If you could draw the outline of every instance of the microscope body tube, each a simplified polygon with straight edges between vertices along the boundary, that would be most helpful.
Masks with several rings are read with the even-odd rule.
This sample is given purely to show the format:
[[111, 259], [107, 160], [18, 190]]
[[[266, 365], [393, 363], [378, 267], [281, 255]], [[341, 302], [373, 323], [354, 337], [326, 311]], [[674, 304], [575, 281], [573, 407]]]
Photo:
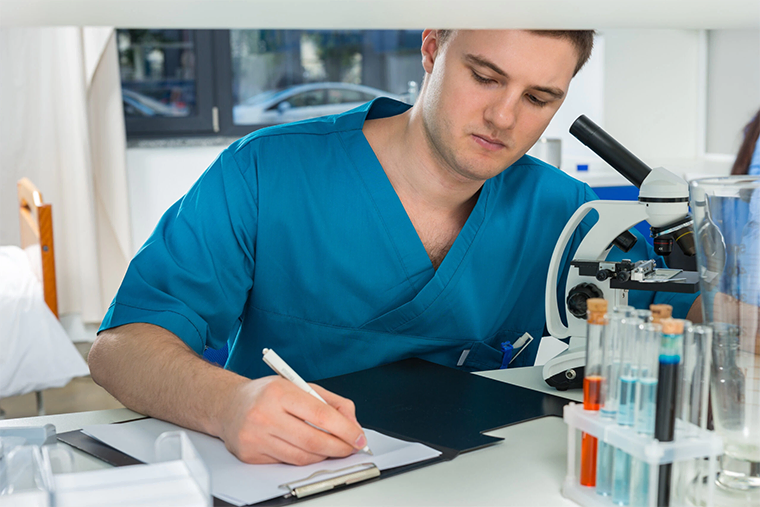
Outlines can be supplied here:
[[582, 114], [571, 126], [569, 132], [598, 155], [636, 187], [640, 188], [643, 181], [651, 173], [651, 168], [624, 147], [591, 120]]

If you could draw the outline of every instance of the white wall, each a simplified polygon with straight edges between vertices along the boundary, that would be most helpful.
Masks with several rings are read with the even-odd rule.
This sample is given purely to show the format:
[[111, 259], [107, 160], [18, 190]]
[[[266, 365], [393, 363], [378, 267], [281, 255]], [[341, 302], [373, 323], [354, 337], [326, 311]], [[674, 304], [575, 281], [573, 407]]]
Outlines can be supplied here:
[[607, 48], [605, 62], [605, 129], [614, 137], [645, 162], [651, 165], [659, 160], [676, 159], [692, 159], [697, 157], [699, 132], [698, 117], [700, 98], [700, 79], [699, 30], [613, 30], [605, 32]]
[[569, 129], [573, 122], [581, 115], [585, 115], [604, 129], [605, 63], [605, 36], [601, 34], [595, 38], [594, 47], [591, 57], [584, 67], [572, 80], [566, 99], [544, 132], [544, 137], [562, 139], [562, 169], [570, 172], [574, 171], [577, 164], [589, 164], [594, 155], [574, 137], [569, 133]]
[[132, 243], [136, 253], [148, 237], [163, 214], [171, 205], [183, 196], [222, 150], [224, 146], [205, 147], [155, 148], [127, 148], [127, 167], [129, 200], [131, 204]]
[[749, 122], [760, 107], [760, 30], [717, 30], [708, 32], [707, 116], [706, 131], [706, 148], [708, 153], [717, 153], [736, 154], [742, 141], [742, 128]]

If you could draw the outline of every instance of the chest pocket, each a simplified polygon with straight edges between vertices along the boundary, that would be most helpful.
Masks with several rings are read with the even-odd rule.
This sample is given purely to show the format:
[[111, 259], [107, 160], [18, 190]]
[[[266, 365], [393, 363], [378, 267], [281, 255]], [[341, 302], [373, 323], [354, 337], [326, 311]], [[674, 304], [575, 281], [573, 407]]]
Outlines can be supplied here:
[[[463, 350], [457, 363], [457, 367], [466, 371], [478, 371], [500, 369], [503, 358], [503, 352], [500, 344], [507, 341], [514, 343], [525, 333], [521, 332], [506, 332], [498, 335], [492, 339], [481, 341], [473, 342], [469, 348]], [[534, 339], [522, 348], [514, 351], [513, 360], [510, 364], [510, 368], [530, 366], [534, 363], [540, 340], [534, 337], [541, 335], [541, 331], [529, 330]]]

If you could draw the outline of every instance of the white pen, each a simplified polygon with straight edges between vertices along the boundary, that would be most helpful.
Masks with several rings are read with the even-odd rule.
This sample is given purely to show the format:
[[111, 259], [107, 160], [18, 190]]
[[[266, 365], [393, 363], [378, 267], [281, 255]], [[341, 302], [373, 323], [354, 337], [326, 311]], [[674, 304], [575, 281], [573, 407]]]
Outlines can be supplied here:
[[[308, 384], [281, 358], [271, 349], [263, 348], [263, 361], [279, 375], [295, 384], [300, 389], [310, 394], [324, 403], [328, 403]], [[367, 444], [361, 451], [370, 455], [374, 455]]]

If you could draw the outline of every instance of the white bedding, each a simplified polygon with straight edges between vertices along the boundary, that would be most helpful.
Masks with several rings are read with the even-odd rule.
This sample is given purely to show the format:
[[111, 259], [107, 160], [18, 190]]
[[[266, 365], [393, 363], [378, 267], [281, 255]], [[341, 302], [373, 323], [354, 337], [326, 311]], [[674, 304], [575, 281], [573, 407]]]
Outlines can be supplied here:
[[19, 395], [34, 391], [66, 385], [72, 378], [89, 374], [88, 367], [56, 318], [44, 302], [41, 282], [33, 272], [27, 253], [15, 246], [0, 247], [0, 398]]

